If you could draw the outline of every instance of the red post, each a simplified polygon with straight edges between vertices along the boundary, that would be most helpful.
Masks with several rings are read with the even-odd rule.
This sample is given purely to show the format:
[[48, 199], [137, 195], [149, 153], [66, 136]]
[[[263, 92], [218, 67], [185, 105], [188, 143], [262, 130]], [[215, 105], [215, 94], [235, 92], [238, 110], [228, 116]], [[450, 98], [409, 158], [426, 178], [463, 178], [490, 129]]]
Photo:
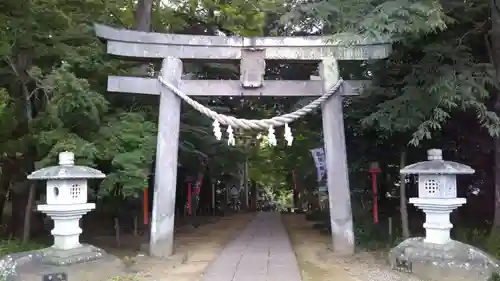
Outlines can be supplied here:
[[191, 183], [188, 183], [187, 186], [187, 199], [188, 203], [187, 201], [188, 207], [188, 215], [191, 216], [192, 214], [192, 202], [191, 195], [192, 197]]
[[149, 199], [148, 197], [149, 193], [149, 189], [147, 188], [146, 187], [143, 191], [143, 221], [144, 225], [147, 225], [149, 222]]
[[378, 219], [378, 207], [377, 186], [377, 174], [381, 172], [381, 170], [377, 162], [372, 162], [371, 165], [370, 171], [372, 180], [373, 200], [373, 213], [374, 223], [378, 225], [379, 220]]

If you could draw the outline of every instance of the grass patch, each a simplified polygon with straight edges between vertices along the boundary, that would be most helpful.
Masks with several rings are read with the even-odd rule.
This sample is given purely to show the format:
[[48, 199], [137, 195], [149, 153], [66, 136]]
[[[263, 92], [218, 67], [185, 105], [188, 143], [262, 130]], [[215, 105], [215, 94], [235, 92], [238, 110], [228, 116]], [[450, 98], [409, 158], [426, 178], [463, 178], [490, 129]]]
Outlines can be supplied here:
[[11, 238], [13, 239], [8, 239], [0, 240], [0, 256], [4, 256], [9, 254], [21, 252], [41, 249], [47, 247], [47, 245], [42, 243], [34, 242], [21, 243], [21, 241], [17, 239]]

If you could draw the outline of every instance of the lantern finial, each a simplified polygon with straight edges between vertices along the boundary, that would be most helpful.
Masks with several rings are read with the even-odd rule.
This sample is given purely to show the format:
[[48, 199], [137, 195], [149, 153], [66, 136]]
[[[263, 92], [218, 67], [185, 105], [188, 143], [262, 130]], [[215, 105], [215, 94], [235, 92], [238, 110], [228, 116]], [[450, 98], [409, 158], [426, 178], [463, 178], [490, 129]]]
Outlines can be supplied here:
[[59, 153], [59, 165], [68, 165], [70, 166], [74, 165], [74, 153], [66, 151]]
[[429, 149], [427, 152], [428, 156], [428, 160], [430, 161], [435, 160], [442, 160], [442, 150], [440, 149]]

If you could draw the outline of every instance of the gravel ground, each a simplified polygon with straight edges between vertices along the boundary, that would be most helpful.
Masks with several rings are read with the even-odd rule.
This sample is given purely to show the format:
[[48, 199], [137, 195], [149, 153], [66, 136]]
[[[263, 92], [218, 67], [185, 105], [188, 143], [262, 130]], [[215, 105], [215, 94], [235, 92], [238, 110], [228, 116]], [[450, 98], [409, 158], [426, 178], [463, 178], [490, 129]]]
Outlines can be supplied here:
[[208, 264], [212, 262], [226, 245], [230, 241], [244, 229], [246, 225], [250, 222], [254, 215], [249, 213], [243, 213], [221, 218], [213, 223], [204, 225], [196, 229], [188, 226], [182, 227], [176, 230], [175, 239], [175, 253], [171, 257], [164, 259], [159, 259], [153, 258], [143, 255], [125, 257], [124, 262], [129, 265], [129, 270], [134, 272], [117, 277], [110, 281], [198, 281], [202, 279], [203, 273]]
[[385, 255], [370, 253], [359, 253], [354, 258], [341, 260], [337, 259], [330, 254], [325, 254], [331, 256], [326, 260], [333, 262], [340, 262], [345, 270], [352, 276], [358, 280], [363, 281], [422, 281], [422, 280], [412, 275], [392, 270], [389, 265], [385, 262], [386, 258]]
[[392, 270], [387, 263], [385, 253], [370, 253], [364, 252], [356, 254], [354, 257], [346, 259], [337, 257], [332, 254], [330, 248], [331, 243], [330, 236], [323, 234], [312, 228], [312, 223], [305, 220], [305, 216], [301, 215], [283, 215], [283, 220], [289, 233], [298, 262], [301, 269], [302, 277], [303, 281], [422, 281], [422, 280], [408, 274]]

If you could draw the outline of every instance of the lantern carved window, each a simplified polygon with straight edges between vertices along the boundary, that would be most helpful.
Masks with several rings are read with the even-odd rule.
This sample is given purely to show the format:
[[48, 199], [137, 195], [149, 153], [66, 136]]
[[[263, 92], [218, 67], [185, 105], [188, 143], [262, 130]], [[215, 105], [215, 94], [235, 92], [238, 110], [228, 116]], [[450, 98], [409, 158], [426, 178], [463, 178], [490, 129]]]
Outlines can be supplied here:
[[434, 179], [429, 179], [424, 182], [424, 188], [426, 191], [428, 196], [434, 197], [435, 196], [440, 194], [440, 189], [439, 182]]

